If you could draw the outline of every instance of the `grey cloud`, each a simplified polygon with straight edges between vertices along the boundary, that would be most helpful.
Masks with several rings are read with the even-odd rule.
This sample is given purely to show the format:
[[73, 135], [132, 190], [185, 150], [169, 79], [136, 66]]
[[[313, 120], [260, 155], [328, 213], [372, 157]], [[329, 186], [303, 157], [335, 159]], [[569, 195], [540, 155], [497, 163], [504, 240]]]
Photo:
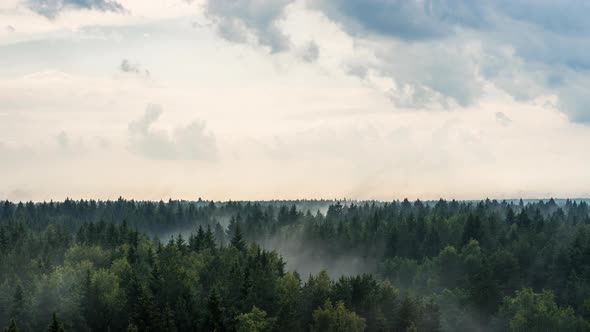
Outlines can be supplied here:
[[119, 67], [120, 70], [125, 73], [131, 73], [142, 76], [149, 77], [150, 77], [150, 73], [148, 70], [144, 69], [141, 68], [140, 65], [131, 63], [128, 59], [123, 59]]
[[587, 34], [590, 30], [590, 22], [587, 18], [590, 10], [590, 4], [584, 1], [568, 0], [544, 0], [540, 1], [524, 0], [517, 1], [509, 0], [497, 0], [490, 3], [494, 9], [515, 20], [526, 22], [560, 34]]
[[[481, 84], [476, 77], [477, 73], [520, 101], [529, 101], [541, 95], [557, 94], [559, 98], [558, 107], [574, 122], [590, 122], [590, 111], [586, 107], [588, 99], [579, 89], [580, 84], [587, 83], [590, 72], [590, 17], [590, 4], [583, 1], [566, 0], [554, 1], [506, 0], [484, 1], [450, 0], [371, 0], [367, 1], [345, 0], [320, 0], [308, 2], [309, 7], [320, 11], [357, 40], [376, 40], [380, 43], [391, 43], [403, 46], [377, 55], [378, 62], [362, 66], [347, 67], [348, 72], [363, 78], [370, 69], [381, 75], [391, 77], [395, 82], [419, 93], [414, 97], [404, 99], [410, 104], [421, 107], [420, 101], [438, 99], [442, 102], [451, 99], [463, 107], [477, 102], [481, 93]], [[470, 49], [470, 42], [478, 43], [483, 49], [477, 54], [465, 54], [462, 50]], [[438, 92], [444, 98], [433, 98]], [[435, 94], [424, 94], [432, 90]]]
[[185, 126], [175, 128], [171, 133], [165, 131], [152, 128], [152, 126], [159, 118], [162, 113], [162, 108], [158, 105], [148, 105], [144, 114], [141, 118], [129, 124], [128, 129], [131, 151], [150, 159], [167, 160], [212, 160], [216, 158], [217, 150], [216, 139], [213, 134], [207, 132], [205, 123], [201, 121], [194, 121]]
[[453, 102], [461, 106], [467, 106], [473, 103], [482, 93], [482, 84], [477, 76], [477, 70], [471, 62], [471, 55], [460, 48], [442, 41], [426, 43], [415, 43], [397, 42], [388, 47], [383, 47], [376, 50], [375, 55], [378, 61], [369, 66], [380, 75], [391, 78], [395, 81], [397, 88], [395, 94], [391, 94], [390, 98], [400, 106], [418, 108], [423, 108], [430, 104], [438, 104], [446, 108]]
[[453, 0], [442, 1], [426, 0], [372, 0], [366, 1], [344, 0], [320, 0], [311, 2], [311, 7], [321, 10], [325, 15], [339, 23], [345, 30], [354, 35], [360, 35], [376, 33], [385, 36], [390, 36], [405, 40], [428, 40], [446, 37], [453, 34], [455, 26], [479, 27], [487, 23], [485, 11], [479, 1]]
[[320, 53], [319, 47], [315, 41], [310, 41], [306, 43], [305, 43], [301, 49], [300, 52], [300, 57], [306, 62], [312, 63], [318, 60]]
[[[344, 65], [347, 72], [364, 80], [369, 74], [390, 78], [397, 87], [388, 95], [397, 106], [423, 108], [436, 104], [448, 107], [455, 104], [464, 107], [478, 103], [484, 84], [490, 82], [519, 101], [529, 101], [542, 95], [557, 95], [559, 99], [557, 106], [574, 122], [590, 122], [586, 93], [579, 91], [579, 84], [586, 84], [590, 76], [590, 3], [574, 0], [504, 0], [482, 1], [460, 0], [307, 0], [307, 7], [322, 13], [357, 41], [373, 50], [375, 58], [372, 62], [355, 61]], [[285, 8], [294, 0], [209, 0], [206, 4], [206, 13], [211, 19], [221, 37], [237, 43], [255, 43], [269, 47], [272, 53], [290, 50], [291, 42], [277, 23], [285, 16]], [[318, 46], [310, 43], [307, 48], [298, 50], [300, 59], [310, 62], [316, 61]]]
[[6, 28], [7, 31], [10, 32], [14, 32], [17, 30], [11, 25], [7, 25]]
[[77, 10], [92, 10], [108, 12], [114, 12], [123, 13], [127, 11], [121, 4], [116, 1], [110, 0], [28, 0], [24, 3], [28, 8], [39, 14], [51, 19], [57, 17], [62, 11], [70, 9]]
[[509, 126], [512, 122], [512, 120], [502, 112], [496, 112], [495, 114], [495, 118], [498, 123], [503, 126]]
[[570, 75], [570, 81], [563, 87], [557, 90], [559, 97], [557, 104], [557, 109], [565, 110], [570, 120], [574, 122], [590, 124], [590, 97], [587, 88], [590, 84], [590, 78], [586, 75], [583, 76], [579, 75]]
[[338, 24], [354, 38], [360, 39], [362, 45], [367, 46], [373, 50], [376, 61], [363, 63], [362, 58], [346, 64], [346, 71], [352, 75], [365, 79], [370, 71], [378, 76], [391, 78], [397, 87], [389, 92], [388, 96], [395, 105], [400, 107], [421, 109], [436, 105], [447, 108], [453, 103], [462, 106], [472, 105], [481, 94], [482, 86], [470, 55], [462, 46], [463, 39], [458, 43], [456, 29], [463, 28], [478, 29], [489, 24], [483, 7], [470, 1], [386, 0], [375, 0], [363, 2], [348, 0], [327, 1], [322, 0], [310, 2], [310, 7], [319, 10]]
[[280, 29], [276, 23], [283, 17], [285, 7], [294, 0], [209, 0], [206, 4], [206, 13], [215, 23], [217, 30], [221, 37], [234, 42], [247, 43], [251, 34], [256, 43], [270, 48], [272, 54], [290, 49], [290, 40]]
[[351, 61], [345, 64], [345, 71], [350, 75], [363, 79], [367, 77], [369, 70], [369, 66], [365, 64], [360, 61]]

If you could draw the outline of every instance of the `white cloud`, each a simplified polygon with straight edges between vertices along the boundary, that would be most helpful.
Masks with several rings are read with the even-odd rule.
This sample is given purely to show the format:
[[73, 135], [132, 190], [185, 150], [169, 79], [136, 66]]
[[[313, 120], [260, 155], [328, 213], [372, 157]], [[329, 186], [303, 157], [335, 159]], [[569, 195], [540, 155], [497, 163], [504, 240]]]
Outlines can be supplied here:
[[[588, 156], [581, 154], [590, 138], [590, 128], [567, 120], [587, 123], [585, 88], [588, 84], [584, 50], [585, 23], [541, 24], [542, 17], [529, 17], [515, 9], [491, 17], [481, 14], [481, 24], [467, 21], [465, 6], [451, 12], [440, 6], [433, 12], [420, 12], [415, 23], [391, 32], [393, 25], [413, 19], [410, 15], [395, 22], [386, 19], [413, 13], [407, 10], [390, 17], [385, 13], [373, 22], [361, 21], [358, 12], [327, 12], [327, 7], [308, 6], [302, 1], [264, 1], [187, 3], [183, 0], [144, 1], [120, 0], [128, 14], [87, 10], [63, 10], [51, 21], [23, 7], [0, 5], [0, 21], [18, 28], [13, 32], [0, 30], [0, 175], [1, 195], [39, 199], [74, 197], [115, 198], [121, 195], [141, 199], [176, 197], [193, 198], [200, 194], [213, 199], [245, 199], [310, 197], [403, 198], [466, 198], [524, 196], [580, 196], [589, 195]], [[558, 46], [555, 50], [545, 47], [542, 40], [550, 37]], [[144, 80], [146, 68], [157, 74], [157, 79]], [[497, 28], [495, 19], [505, 20], [505, 31]], [[230, 47], [228, 38], [239, 42]], [[559, 53], [565, 47], [573, 52]], [[201, 28], [191, 27], [196, 20]]]
[[228, 0], [209, 0], [206, 4], [206, 14], [212, 19], [216, 26], [217, 30], [222, 37], [230, 41], [243, 43], [247, 43], [250, 39], [259, 44], [270, 48], [271, 53], [276, 53], [290, 49], [290, 40], [282, 31], [278, 25], [278, 21], [283, 18], [285, 7], [290, 4], [293, 0], [244, 0], [240, 1]]
[[313, 41], [308, 41], [308, 42], [304, 44], [301, 48], [299, 52], [300, 53], [300, 57], [305, 61], [311, 63], [317, 61], [320, 55], [320, 53], [319, 46]]
[[158, 105], [148, 105], [144, 114], [141, 118], [129, 124], [130, 150], [150, 159], [177, 160], [213, 160], [216, 158], [217, 148], [215, 136], [211, 133], [206, 132], [204, 122], [196, 121], [192, 121], [188, 125], [175, 128], [171, 134], [166, 131], [154, 129], [153, 126], [162, 113], [162, 108]]
[[124, 13], [126, 10], [121, 4], [113, 0], [25, 0], [24, 2], [27, 7], [35, 12], [48, 18], [52, 19], [59, 15], [62, 11], [69, 10], [90, 10], [111, 12]]
[[120, 70], [125, 73], [132, 73], [141, 76], [149, 78], [150, 74], [149, 70], [141, 68], [140, 64], [135, 64], [131, 63], [128, 59], [123, 59], [119, 67]]

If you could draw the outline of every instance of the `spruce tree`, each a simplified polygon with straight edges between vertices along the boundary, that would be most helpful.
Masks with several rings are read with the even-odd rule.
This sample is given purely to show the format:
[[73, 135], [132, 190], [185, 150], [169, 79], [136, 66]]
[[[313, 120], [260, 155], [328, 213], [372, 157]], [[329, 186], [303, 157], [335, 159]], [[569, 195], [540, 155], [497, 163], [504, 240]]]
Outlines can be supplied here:
[[213, 288], [210, 293], [207, 304], [207, 315], [205, 323], [204, 330], [209, 331], [226, 331], [223, 323], [223, 309], [221, 306], [221, 300], [218, 292], [216, 288]]
[[97, 323], [97, 319], [98, 313], [96, 312], [96, 308], [98, 299], [97, 298], [98, 296], [96, 288], [92, 281], [92, 272], [88, 269], [82, 282], [80, 293], [80, 307], [82, 315], [88, 327], [94, 327]]
[[11, 315], [14, 319], [20, 319], [24, 313], [24, 309], [25, 303], [24, 295], [22, 287], [19, 283], [16, 288], [13, 300]]
[[56, 314], [57, 313], [53, 313], [51, 322], [47, 329], [47, 332], [65, 332], [65, 330], [63, 324], [58, 318]]
[[208, 249], [215, 249], [216, 245], [215, 237], [209, 225], [207, 227], [207, 231], [205, 232], [204, 239], [204, 247]]
[[17, 328], [16, 323], [14, 319], [11, 319], [11, 321], [9, 327], [5, 328], [4, 331], [5, 332], [19, 332], [21, 331]]
[[232, 237], [231, 242], [232, 246], [241, 251], [245, 251], [246, 247], [246, 243], [243, 239], [243, 237], [240, 229], [239, 224], [236, 224], [234, 236]]

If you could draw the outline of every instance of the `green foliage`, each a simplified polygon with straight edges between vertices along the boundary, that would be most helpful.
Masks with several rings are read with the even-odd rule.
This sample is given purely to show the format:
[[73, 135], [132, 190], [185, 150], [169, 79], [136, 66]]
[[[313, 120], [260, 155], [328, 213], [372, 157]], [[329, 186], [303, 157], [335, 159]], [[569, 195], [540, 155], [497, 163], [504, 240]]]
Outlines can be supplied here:
[[6, 332], [20, 332], [20, 331], [17, 327], [16, 323], [14, 319], [11, 319], [10, 323], [8, 327], [3, 330]]
[[553, 292], [546, 290], [540, 293], [534, 293], [532, 289], [526, 288], [521, 291], [517, 291], [515, 297], [506, 297], [503, 302], [499, 314], [500, 319], [499, 324], [504, 328], [511, 331], [586, 331], [590, 330], [590, 324], [582, 319], [575, 316], [573, 309], [570, 307], [560, 308], [554, 301], [554, 297]]
[[266, 312], [260, 309], [255, 306], [253, 306], [251, 311], [237, 316], [236, 319], [237, 322], [236, 327], [236, 332], [261, 332], [270, 331], [276, 319], [269, 319]]
[[57, 313], [53, 313], [51, 322], [48, 327], [46, 331], [49, 332], [65, 332], [65, 330], [63, 326], [63, 324], [58, 318], [56, 314]]
[[[309, 201], [233, 202], [180, 201], [142, 202], [121, 200], [113, 201], [74, 201], [35, 203], [0, 203], [0, 322], [13, 330], [44, 331], [54, 312], [60, 313], [56, 327], [71, 331], [216, 331], [252, 330], [297, 331], [343, 329], [374, 331], [422, 331], [587, 330], [590, 316], [590, 207], [583, 201], [502, 202], [487, 200], [479, 202], [438, 201], [346, 202]], [[285, 268], [286, 263], [277, 252], [263, 248], [278, 248], [305, 267], [333, 269], [301, 275]], [[348, 262], [367, 262], [356, 276], [332, 267]]]
[[366, 326], [365, 319], [359, 316], [355, 313], [345, 308], [344, 302], [340, 301], [334, 306], [330, 300], [327, 300], [322, 307], [315, 310], [313, 314], [313, 318], [314, 322], [311, 328], [311, 331], [316, 332], [324, 331], [329, 332], [359, 332], [364, 331]]
[[232, 246], [240, 251], [244, 251], [246, 248], [246, 244], [244, 240], [238, 223], [235, 228], [233, 237], [231, 239], [231, 244]]

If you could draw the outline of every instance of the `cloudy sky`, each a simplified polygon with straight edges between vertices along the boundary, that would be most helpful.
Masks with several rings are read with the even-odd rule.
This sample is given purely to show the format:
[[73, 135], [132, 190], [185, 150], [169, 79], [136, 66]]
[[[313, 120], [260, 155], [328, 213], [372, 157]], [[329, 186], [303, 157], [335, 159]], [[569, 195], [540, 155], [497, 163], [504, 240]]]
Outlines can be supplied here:
[[590, 4], [584, 1], [534, 0], [505, 0], [487, 1], [453, 0], [1, 0], [0, 5], [0, 199], [37, 200], [76, 198], [196, 199], [349, 198], [365, 199], [436, 198], [590, 197], [590, 92]]

